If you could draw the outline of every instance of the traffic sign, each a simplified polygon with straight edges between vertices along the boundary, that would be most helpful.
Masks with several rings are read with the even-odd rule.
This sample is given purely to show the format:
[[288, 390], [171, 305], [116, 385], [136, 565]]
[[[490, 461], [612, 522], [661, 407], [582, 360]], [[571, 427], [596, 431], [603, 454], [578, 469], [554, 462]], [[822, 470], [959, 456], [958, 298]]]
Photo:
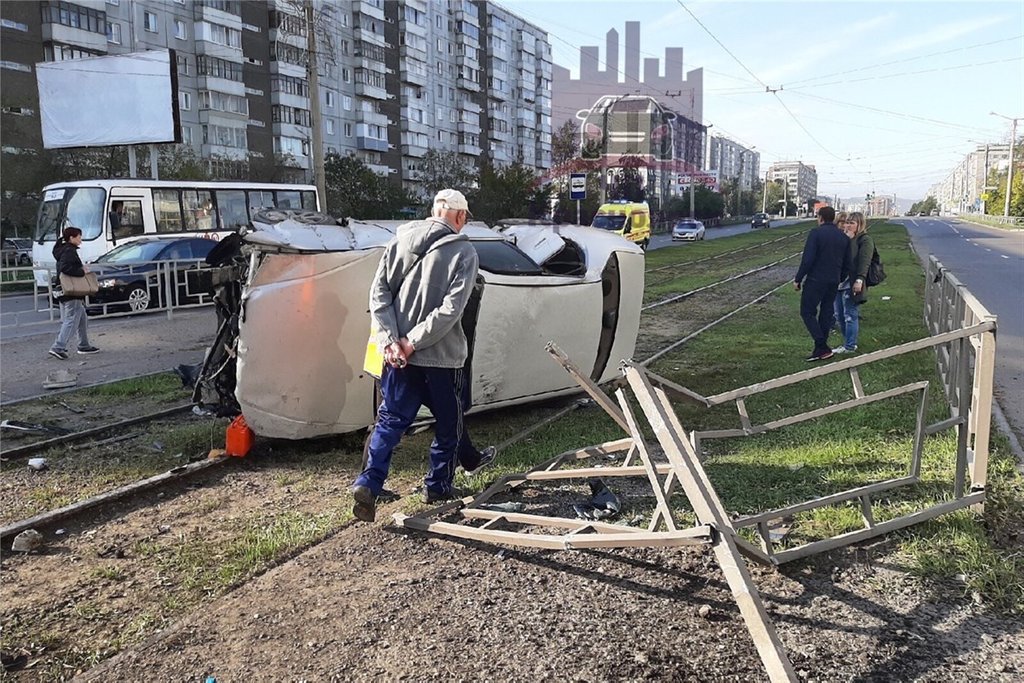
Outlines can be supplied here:
[[570, 175], [570, 200], [582, 200], [586, 199], [586, 173], [574, 173]]

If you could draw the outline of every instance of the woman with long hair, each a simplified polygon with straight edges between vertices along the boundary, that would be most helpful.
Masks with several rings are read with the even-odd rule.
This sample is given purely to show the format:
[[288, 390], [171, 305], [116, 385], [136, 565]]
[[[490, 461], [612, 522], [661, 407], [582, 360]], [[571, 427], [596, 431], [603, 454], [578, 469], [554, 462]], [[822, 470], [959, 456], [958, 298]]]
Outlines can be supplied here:
[[837, 323], [843, 335], [843, 345], [832, 350], [834, 354], [849, 353], [855, 352], [858, 348], [859, 326], [860, 319], [859, 306], [867, 300], [866, 292], [867, 288], [866, 279], [867, 273], [875, 247], [872, 238], [867, 234], [868, 226], [863, 212], [852, 212], [837, 219], [837, 224], [850, 238], [847, 256], [847, 271], [849, 276], [840, 286], [835, 302], [835, 315]]
[[[82, 354], [92, 354], [100, 351], [88, 341], [87, 326], [87, 318], [84, 300], [84, 296], [62, 294], [60, 298], [61, 318], [62, 322], [56, 338], [49, 350], [50, 355], [61, 360], [68, 360], [69, 354], [67, 348], [73, 334], [77, 331], [78, 335], [77, 353]], [[77, 252], [82, 242], [82, 229], [70, 226], [63, 229], [62, 235], [57, 241], [53, 249], [53, 254], [56, 260], [58, 273], [76, 277], [83, 277], [87, 271]]]

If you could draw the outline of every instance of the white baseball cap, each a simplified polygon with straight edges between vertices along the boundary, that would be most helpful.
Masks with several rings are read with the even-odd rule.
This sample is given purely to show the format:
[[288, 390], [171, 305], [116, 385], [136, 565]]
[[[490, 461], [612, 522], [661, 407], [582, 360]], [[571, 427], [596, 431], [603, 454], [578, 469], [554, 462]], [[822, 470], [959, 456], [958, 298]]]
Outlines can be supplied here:
[[451, 210], [462, 211], [469, 211], [468, 203], [466, 198], [460, 191], [453, 189], [443, 189], [436, 194], [433, 204], [435, 208], [439, 207]]

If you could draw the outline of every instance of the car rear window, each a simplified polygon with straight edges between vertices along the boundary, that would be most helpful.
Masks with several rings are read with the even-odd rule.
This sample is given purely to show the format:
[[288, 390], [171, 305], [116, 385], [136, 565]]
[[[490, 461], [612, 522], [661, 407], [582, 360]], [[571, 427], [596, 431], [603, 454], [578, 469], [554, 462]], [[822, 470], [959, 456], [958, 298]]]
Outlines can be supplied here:
[[480, 268], [492, 273], [514, 275], [539, 275], [543, 273], [542, 269], [531, 259], [526, 254], [510, 243], [498, 240], [472, 241], [479, 257]]

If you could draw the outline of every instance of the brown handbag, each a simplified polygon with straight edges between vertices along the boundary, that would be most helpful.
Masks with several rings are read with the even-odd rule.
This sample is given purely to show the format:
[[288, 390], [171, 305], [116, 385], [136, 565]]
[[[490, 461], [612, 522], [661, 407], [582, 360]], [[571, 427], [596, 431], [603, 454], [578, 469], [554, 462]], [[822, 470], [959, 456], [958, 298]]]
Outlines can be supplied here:
[[58, 276], [63, 295], [72, 297], [89, 296], [97, 294], [99, 289], [98, 280], [94, 272], [86, 272], [84, 276], [78, 277], [72, 276], [62, 273]]

